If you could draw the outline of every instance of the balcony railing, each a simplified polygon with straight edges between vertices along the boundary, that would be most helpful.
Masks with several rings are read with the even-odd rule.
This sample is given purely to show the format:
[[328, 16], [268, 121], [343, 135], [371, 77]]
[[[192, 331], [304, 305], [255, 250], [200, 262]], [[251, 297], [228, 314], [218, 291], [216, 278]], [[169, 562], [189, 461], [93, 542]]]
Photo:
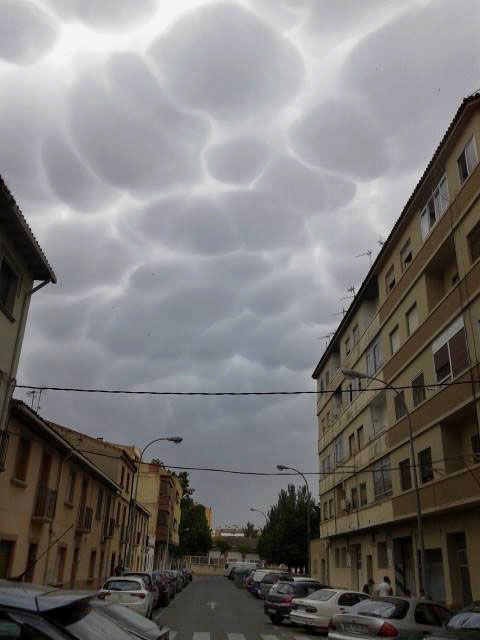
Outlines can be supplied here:
[[77, 521], [77, 531], [84, 533], [90, 532], [92, 527], [93, 509], [82, 505], [79, 511]]
[[57, 497], [57, 492], [44, 486], [40, 486], [37, 491], [37, 493], [34, 508], [32, 515], [32, 519], [44, 522], [53, 520], [55, 516]]
[[9, 438], [9, 433], [3, 429], [0, 433], [0, 471], [5, 468], [6, 458], [8, 448]]

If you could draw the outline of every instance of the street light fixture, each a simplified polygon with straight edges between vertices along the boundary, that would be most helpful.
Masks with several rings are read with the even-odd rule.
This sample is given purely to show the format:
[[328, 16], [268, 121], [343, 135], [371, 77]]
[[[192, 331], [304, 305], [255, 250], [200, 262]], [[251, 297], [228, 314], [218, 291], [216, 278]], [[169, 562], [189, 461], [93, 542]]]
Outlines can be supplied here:
[[257, 512], [261, 514], [265, 519], [265, 520], [268, 525], [268, 518], [266, 514], [262, 511], [256, 508], [250, 508], [250, 511], [253, 512]]
[[310, 520], [311, 500], [311, 496], [309, 487], [308, 482], [305, 476], [302, 472], [295, 468], [287, 466], [279, 463], [276, 467], [279, 471], [292, 471], [296, 473], [302, 477], [305, 483], [307, 491], [307, 559], [308, 575], [311, 575], [310, 556]]
[[379, 382], [389, 389], [393, 391], [402, 404], [405, 414], [407, 418], [409, 437], [410, 454], [412, 462], [413, 471], [414, 487], [416, 503], [416, 510], [418, 537], [418, 543], [420, 554], [420, 586], [426, 594], [425, 574], [426, 570], [424, 537], [423, 524], [420, 495], [415, 460], [415, 454], [411, 416], [403, 396], [395, 387], [381, 379], [353, 369], [342, 369], [343, 374], [346, 378], [355, 379], [366, 379]]
[[[182, 442], [184, 438], [177, 436], [171, 436], [167, 437], [163, 436], [155, 439], [147, 443], [144, 447], [141, 452], [136, 475], [137, 479], [135, 485], [135, 493], [134, 490], [134, 484], [132, 480], [131, 490], [129, 510], [127, 523], [128, 523], [129, 534], [128, 555], [129, 562], [131, 558], [131, 551], [132, 539], [134, 535], [132, 524], [132, 510], [134, 514], [137, 504], [137, 500], [139, 477], [142, 461], [146, 450], [152, 445], [160, 441], [166, 441], [178, 444]], [[127, 558], [127, 545], [126, 547], [124, 557], [124, 565]], [[169, 533], [169, 527], [166, 532]]]

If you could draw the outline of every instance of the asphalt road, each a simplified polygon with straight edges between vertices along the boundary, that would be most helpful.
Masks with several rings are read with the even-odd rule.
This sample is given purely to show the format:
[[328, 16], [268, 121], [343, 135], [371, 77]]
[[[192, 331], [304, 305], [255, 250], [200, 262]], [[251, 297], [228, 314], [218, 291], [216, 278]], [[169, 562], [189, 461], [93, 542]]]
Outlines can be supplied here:
[[234, 583], [222, 577], [196, 577], [166, 608], [161, 610], [154, 616], [159, 625], [165, 625], [171, 629], [170, 640], [308, 640], [308, 635], [299, 628], [289, 624], [273, 625], [263, 611], [263, 601], [256, 599], [245, 590], [235, 587]]

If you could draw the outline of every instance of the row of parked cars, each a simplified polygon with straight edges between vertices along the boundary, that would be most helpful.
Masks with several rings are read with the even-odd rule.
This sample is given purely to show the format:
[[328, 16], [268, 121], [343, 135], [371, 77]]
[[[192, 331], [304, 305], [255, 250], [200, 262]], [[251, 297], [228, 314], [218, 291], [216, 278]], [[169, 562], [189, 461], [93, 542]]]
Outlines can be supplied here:
[[447, 607], [440, 603], [423, 598], [388, 596], [373, 596], [353, 590], [329, 587], [312, 578], [294, 575], [271, 569], [244, 570], [235, 568], [231, 577], [238, 582], [240, 578], [248, 591], [258, 598], [264, 600], [264, 611], [273, 623], [279, 624], [286, 620], [311, 632], [327, 633], [329, 640], [365, 640], [375, 638], [394, 638], [401, 640], [480, 640], [480, 603], [473, 603], [454, 615]]
[[157, 606], [165, 605], [192, 580], [192, 574], [186, 570], [161, 571], [131, 573], [108, 578], [102, 588], [96, 593], [67, 591], [46, 586], [0, 580], [0, 640], [56, 640], [67, 637], [76, 640], [169, 640], [169, 629], [158, 625], [151, 619], [153, 611]]

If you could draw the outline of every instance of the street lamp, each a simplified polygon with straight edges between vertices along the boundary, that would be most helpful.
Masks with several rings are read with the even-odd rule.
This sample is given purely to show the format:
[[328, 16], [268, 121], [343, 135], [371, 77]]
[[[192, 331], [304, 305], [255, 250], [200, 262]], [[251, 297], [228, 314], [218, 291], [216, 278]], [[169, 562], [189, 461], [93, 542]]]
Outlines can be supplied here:
[[292, 471], [296, 473], [302, 477], [305, 483], [307, 491], [307, 559], [308, 575], [311, 575], [310, 558], [310, 520], [311, 500], [311, 496], [307, 479], [303, 473], [297, 469], [281, 464], [279, 464], [275, 467], [280, 471]]
[[[131, 552], [132, 538], [134, 534], [132, 524], [132, 506], [134, 514], [137, 504], [137, 499], [139, 478], [144, 452], [152, 445], [160, 441], [165, 441], [172, 442], [177, 445], [183, 441], [183, 437], [174, 436], [172, 437], [163, 437], [157, 438], [147, 443], [141, 451], [137, 472], [137, 480], [135, 484], [135, 493], [133, 488], [134, 484], [132, 480], [131, 490], [129, 510], [127, 524], [128, 522], [129, 533], [128, 556], [129, 562], [131, 558]], [[124, 564], [128, 552], [125, 549]], [[167, 529], [167, 535], [169, 530]]]
[[342, 373], [346, 378], [355, 379], [366, 379], [379, 382], [395, 393], [396, 397], [400, 399], [407, 418], [409, 436], [410, 454], [412, 461], [414, 485], [416, 504], [416, 511], [419, 549], [420, 551], [420, 586], [426, 594], [425, 574], [426, 570], [424, 536], [423, 525], [420, 494], [415, 461], [415, 455], [412, 424], [410, 413], [403, 396], [397, 389], [388, 383], [381, 379], [356, 370], [348, 369], [342, 369]]
[[256, 512], [260, 513], [265, 519], [267, 525], [268, 523], [268, 518], [266, 514], [262, 511], [256, 508], [250, 508], [250, 511], [252, 512]]

